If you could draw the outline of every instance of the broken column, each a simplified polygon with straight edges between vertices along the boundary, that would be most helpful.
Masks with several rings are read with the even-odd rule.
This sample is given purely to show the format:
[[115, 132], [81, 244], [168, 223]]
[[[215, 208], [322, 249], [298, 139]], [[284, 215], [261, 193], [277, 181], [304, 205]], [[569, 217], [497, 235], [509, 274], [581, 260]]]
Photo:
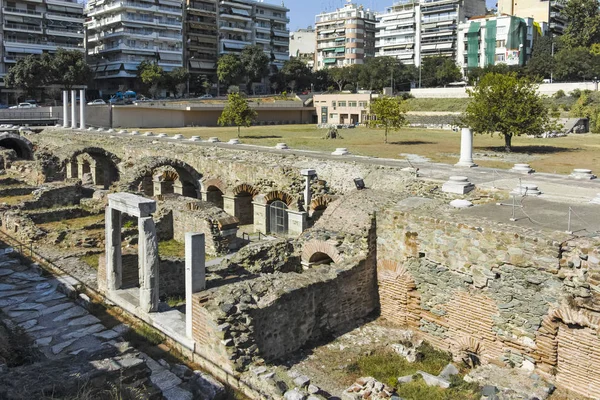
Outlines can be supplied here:
[[81, 130], [85, 130], [85, 108], [86, 104], [85, 99], [85, 89], [81, 89], [80, 92], [80, 119], [79, 117], [80, 124], [80, 128]]
[[192, 338], [192, 295], [205, 289], [206, 285], [205, 274], [205, 236], [201, 233], [197, 233], [185, 232], [185, 291], [186, 313], [186, 334], [188, 338]]
[[531, 168], [529, 164], [521, 163], [516, 163], [518, 164], [514, 164], [514, 166], [511, 170], [511, 171], [520, 173], [525, 174], [530, 174], [535, 172], [535, 170]]
[[117, 290], [121, 288], [122, 278], [122, 265], [121, 242], [121, 213], [120, 211], [109, 206], [105, 211], [105, 230], [106, 274], [106, 289], [109, 291]]
[[77, 95], [77, 91], [72, 89], [71, 94], [71, 126], [72, 130], [77, 128], [76, 107], [77, 100], [76, 99]]
[[465, 167], [477, 167], [477, 164], [474, 163], [472, 155], [473, 155], [473, 136], [472, 129], [466, 127], [461, 129], [461, 150], [459, 162], [454, 166]]
[[140, 288], [139, 305], [141, 310], [147, 312], [154, 312], [158, 310], [159, 298], [159, 271], [158, 242], [156, 233], [155, 224], [151, 216], [147, 216], [138, 218], [138, 233], [139, 237], [138, 250], [138, 264], [140, 272]]
[[309, 210], [310, 205], [311, 201], [311, 189], [310, 184], [313, 177], [316, 176], [316, 171], [313, 169], [304, 169], [300, 171], [300, 174], [305, 177], [304, 200], [304, 208], [307, 213]]
[[510, 194], [512, 195], [529, 196], [538, 196], [542, 194], [537, 185], [538, 184], [530, 183], [522, 183], [516, 187], [512, 190]]
[[571, 177], [575, 179], [591, 180], [596, 178], [596, 177], [592, 172], [592, 170], [588, 169], [574, 169], [570, 176]]
[[69, 93], [67, 90], [63, 90], [63, 126], [64, 128], [68, 128], [69, 124], [68, 123], [68, 111]]
[[448, 181], [442, 185], [442, 191], [448, 193], [461, 194], [465, 194], [473, 190], [475, 186], [470, 181], [469, 183], [468, 177], [464, 176], [450, 176]]

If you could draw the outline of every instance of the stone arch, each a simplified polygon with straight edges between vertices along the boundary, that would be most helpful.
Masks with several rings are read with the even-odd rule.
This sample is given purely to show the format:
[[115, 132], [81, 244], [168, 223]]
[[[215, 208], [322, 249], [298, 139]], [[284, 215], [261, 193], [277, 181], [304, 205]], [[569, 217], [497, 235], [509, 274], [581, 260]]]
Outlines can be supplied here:
[[234, 215], [239, 221], [239, 225], [248, 225], [254, 223], [253, 200], [259, 194], [259, 190], [255, 187], [247, 183], [242, 183], [235, 186], [231, 191], [224, 199], [224, 210], [231, 215]]
[[294, 201], [294, 197], [285, 192], [277, 190], [268, 193], [264, 196], [264, 200], [266, 204], [269, 204], [273, 202], [278, 200], [283, 202], [284, 203], [289, 207], [293, 205]]
[[120, 174], [117, 166], [121, 160], [116, 155], [99, 147], [85, 147], [73, 150], [63, 161], [63, 165], [66, 171], [66, 178], [78, 178], [83, 180], [83, 175], [87, 173], [91, 174], [92, 181], [94, 185], [102, 186], [106, 190], [113, 183], [119, 180]]
[[[132, 171], [127, 179], [126, 184], [129, 190], [137, 190], [149, 195], [162, 195], [162, 189], [171, 190], [168, 188], [163, 188], [161, 182], [153, 180], [155, 171], [160, 168], [169, 167], [176, 171], [178, 178], [174, 183], [173, 192], [185, 196], [196, 198], [201, 191], [201, 183], [202, 175], [191, 166], [183, 161], [176, 159], [164, 157], [146, 157], [139, 161], [137, 167]], [[163, 181], [166, 185], [170, 181]]]
[[403, 326], [407, 326], [414, 329], [419, 329], [420, 325], [420, 298], [415, 281], [403, 265], [396, 261], [383, 259], [377, 261], [377, 272], [379, 291], [381, 316], [393, 323]]
[[303, 265], [308, 266], [318, 264], [328, 259], [337, 264], [343, 261], [343, 257], [335, 246], [331, 243], [320, 240], [309, 240], [303, 247], [301, 259]]
[[232, 190], [232, 194], [237, 197], [241, 197], [245, 195], [250, 195], [252, 199], [253, 198], [257, 196], [259, 194], [259, 190], [255, 187], [254, 186], [247, 183], [242, 183], [235, 186]]
[[202, 199], [215, 205], [220, 208], [224, 208], [224, 203], [223, 196], [226, 191], [226, 185], [220, 179], [216, 178], [212, 178], [201, 182], [202, 190]]
[[600, 359], [600, 340], [597, 335], [600, 327], [600, 318], [585, 310], [575, 310], [565, 305], [551, 309], [542, 322], [536, 336], [536, 345], [539, 370], [548, 375], [556, 375], [556, 381], [558, 386], [564, 387], [591, 398], [600, 398], [600, 377], [592, 367], [593, 363], [589, 367], [582, 363], [581, 359]]
[[27, 139], [17, 134], [8, 132], [3, 132], [5, 133], [0, 133], [0, 148], [5, 148], [14, 150], [18, 159], [29, 160], [33, 160], [33, 146], [31, 142]]
[[310, 204], [310, 208], [315, 211], [321, 211], [326, 209], [331, 202], [335, 200], [335, 198], [329, 195], [321, 195], [313, 198]]

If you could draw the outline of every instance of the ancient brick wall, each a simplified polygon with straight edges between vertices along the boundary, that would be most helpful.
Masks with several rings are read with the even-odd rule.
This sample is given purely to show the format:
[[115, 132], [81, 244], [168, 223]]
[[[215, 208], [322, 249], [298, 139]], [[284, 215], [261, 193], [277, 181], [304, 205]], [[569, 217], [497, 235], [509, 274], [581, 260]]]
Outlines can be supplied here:
[[223, 235], [215, 221], [210, 220], [206, 216], [196, 212], [184, 210], [176, 209], [173, 212], [173, 238], [182, 244], [185, 240], [185, 233], [189, 232], [204, 233], [205, 237], [205, 245], [206, 253], [213, 256], [226, 254], [229, 250], [230, 243], [234, 241], [236, 237], [235, 231], [229, 234]]
[[76, 185], [52, 184], [47, 186], [44, 186], [32, 192], [33, 200], [29, 200], [22, 203], [21, 208], [25, 210], [29, 210], [55, 207], [58, 206], [66, 206], [77, 205], [82, 198], [87, 197], [92, 197], [93, 193], [93, 190]]
[[392, 209], [379, 212], [377, 217], [378, 249], [378, 275], [381, 315], [395, 324], [417, 328], [426, 339], [438, 347], [450, 351], [458, 359], [473, 355], [483, 362], [497, 362], [538, 371], [548, 376], [555, 375], [558, 384], [588, 396], [597, 397], [600, 390], [600, 376], [594, 373], [584, 360], [595, 360], [600, 354], [599, 324], [600, 317], [600, 238], [574, 238], [559, 232], [538, 232], [460, 217], [460, 221], [450, 217], [443, 219]]

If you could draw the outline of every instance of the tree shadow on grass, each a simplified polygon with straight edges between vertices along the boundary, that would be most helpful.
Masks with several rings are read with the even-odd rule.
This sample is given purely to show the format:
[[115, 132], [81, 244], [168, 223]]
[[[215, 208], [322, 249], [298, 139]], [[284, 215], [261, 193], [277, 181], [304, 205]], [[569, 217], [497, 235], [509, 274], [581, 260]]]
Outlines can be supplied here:
[[[563, 153], [582, 150], [578, 148], [573, 148], [552, 146], [534, 145], [522, 146], [512, 146], [511, 153], [524, 154], [548, 154]], [[504, 146], [493, 146], [489, 147], [475, 147], [474, 150], [477, 151], [488, 151], [502, 153], [506, 152]]]
[[398, 145], [417, 145], [432, 144], [436, 144], [436, 142], [427, 141], [417, 140], [407, 140], [405, 141], [401, 141], [389, 142], [389, 144]]
[[282, 136], [274, 135], [243, 135], [245, 136], [240, 136], [240, 138], [251, 139], [277, 139], [282, 138]]

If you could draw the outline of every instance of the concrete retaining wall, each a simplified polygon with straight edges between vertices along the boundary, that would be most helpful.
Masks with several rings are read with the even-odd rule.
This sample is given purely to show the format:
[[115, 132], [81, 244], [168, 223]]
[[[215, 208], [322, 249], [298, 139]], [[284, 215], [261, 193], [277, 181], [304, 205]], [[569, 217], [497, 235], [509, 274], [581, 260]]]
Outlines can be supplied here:
[[[448, 87], [444, 88], [417, 88], [411, 89], [410, 93], [416, 98], [467, 98], [466, 89], [471, 87]], [[550, 96], [562, 89], [567, 95], [575, 89], [598, 91], [598, 83], [588, 82], [570, 82], [568, 83], [563, 83], [541, 84], [538, 91], [541, 94]]]

